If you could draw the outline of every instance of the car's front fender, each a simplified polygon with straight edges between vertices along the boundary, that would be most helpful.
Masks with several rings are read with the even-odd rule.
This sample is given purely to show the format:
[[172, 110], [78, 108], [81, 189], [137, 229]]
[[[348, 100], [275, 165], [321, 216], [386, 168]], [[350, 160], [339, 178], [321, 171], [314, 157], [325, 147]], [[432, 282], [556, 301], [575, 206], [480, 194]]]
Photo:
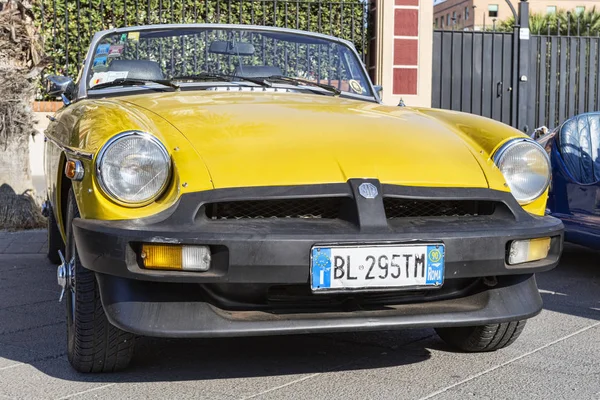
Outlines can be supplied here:
[[[159, 213], [174, 204], [182, 193], [211, 189], [213, 188], [210, 176], [201, 158], [185, 138], [173, 125], [154, 113], [131, 104], [112, 100], [83, 100], [71, 105], [57, 116], [57, 122], [63, 129], [46, 132], [48, 137], [60, 148], [77, 149], [80, 155], [73, 152], [65, 152], [66, 158], [76, 159], [83, 164], [84, 176], [80, 181], [72, 181], [72, 186], [82, 217], [87, 218], [109, 220], [142, 218]], [[154, 202], [142, 207], [131, 207], [118, 204], [105, 194], [100, 186], [95, 173], [95, 163], [97, 154], [104, 144], [116, 134], [132, 130], [147, 132], [157, 137], [166, 147], [173, 162], [170, 184], [162, 195]], [[58, 163], [54, 163], [53, 170], [62, 169]], [[61, 189], [57, 187], [55, 191], [59, 194]], [[62, 170], [57, 174], [65, 174]]]

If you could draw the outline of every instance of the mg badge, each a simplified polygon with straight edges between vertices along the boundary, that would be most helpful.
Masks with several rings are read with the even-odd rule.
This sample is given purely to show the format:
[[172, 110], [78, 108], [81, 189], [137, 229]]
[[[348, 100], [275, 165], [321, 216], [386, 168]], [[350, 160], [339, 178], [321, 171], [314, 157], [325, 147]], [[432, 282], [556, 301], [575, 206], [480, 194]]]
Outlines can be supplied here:
[[359, 187], [359, 192], [361, 196], [368, 199], [372, 199], [376, 197], [377, 197], [378, 193], [377, 187], [374, 185], [370, 183], [362, 183]]

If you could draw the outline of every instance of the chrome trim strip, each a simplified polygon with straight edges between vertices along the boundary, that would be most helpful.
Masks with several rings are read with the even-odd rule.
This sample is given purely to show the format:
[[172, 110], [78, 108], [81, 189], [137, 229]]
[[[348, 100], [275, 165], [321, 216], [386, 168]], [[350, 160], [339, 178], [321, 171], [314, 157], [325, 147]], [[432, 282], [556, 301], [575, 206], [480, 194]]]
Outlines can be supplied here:
[[375, 90], [371, 80], [364, 64], [354, 45], [350, 41], [336, 37], [314, 32], [311, 32], [288, 28], [283, 28], [268, 26], [233, 24], [156, 24], [150, 25], [116, 28], [97, 32], [93, 37], [87, 52], [83, 72], [80, 76], [82, 81], [77, 81], [77, 100], [87, 98], [87, 88], [85, 83], [93, 62], [93, 56], [90, 55], [90, 51], [95, 48], [99, 41], [106, 36], [110, 34], [152, 30], [157, 29], [227, 29], [231, 30], [235, 29], [263, 31], [268, 32], [280, 32], [300, 35], [312, 37], [330, 41], [345, 45], [354, 54], [359, 65], [373, 95], [368, 97], [375, 99], [378, 103], [382, 102]]
[[[140, 207], [149, 204], [162, 195], [169, 184], [172, 170], [172, 164], [170, 155], [165, 147], [158, 138], [146, 132], [134, 130], [122, 132], [112, 137], [103, 145], [98, 154], [94, 168], [97, 180], [103, 192], [115, 201], [125, 206], [132, 207]], [[106, 152], [116, 141], [129, 136], [140, 136], [152, 142], [157, 145], [168, 161], [167, 170], [167, 178], [161, 187], [154, 196], [142, 202], [132, 202], [121, 199], [107, 188], [103, 180], [100, 168], [101, 165]]]
[[71, 158], [80, 158], [90, 160], [92, 160], [94, 156], [94, 153], [84, 151], [80, 149], [73, 147], [63, 145], [55, 139], [45, 133], [45, 140], [49, 140], [67, 154]]
[[513, 138], [504, 143], [495, 153], [492, 158], [496, 166], [498, 161], [507, 150], [511, 147], [521, 142], [527, 142], [536, 145], [544, 154], [549, 164], [550, 164], [550, 160], [548, 155], [544, 148], [537, 142], [532, 139], [528, 138]]

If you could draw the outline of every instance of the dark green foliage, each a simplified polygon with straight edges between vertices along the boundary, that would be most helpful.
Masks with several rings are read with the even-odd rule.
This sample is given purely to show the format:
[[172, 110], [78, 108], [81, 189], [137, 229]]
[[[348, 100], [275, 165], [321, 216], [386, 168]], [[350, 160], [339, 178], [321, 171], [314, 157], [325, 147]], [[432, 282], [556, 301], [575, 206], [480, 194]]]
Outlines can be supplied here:
[[91, 38], [95, 32], [115, 27], [168, 23], [238, 23], [286, 27], [324, 33], [347, 39], [353, 42], [359, 52], [366, 51], [368, 36], [366, 31], [367, 18], [364, 0], [338, 0], [333, 2], [314, 0], [295, 1], [275, 0], [38, 0], [33, 3], [37, 24], [45, 43], [45, 49], [52, 61], [48, 73], [54, 72], [75, 77], [84, 60]]

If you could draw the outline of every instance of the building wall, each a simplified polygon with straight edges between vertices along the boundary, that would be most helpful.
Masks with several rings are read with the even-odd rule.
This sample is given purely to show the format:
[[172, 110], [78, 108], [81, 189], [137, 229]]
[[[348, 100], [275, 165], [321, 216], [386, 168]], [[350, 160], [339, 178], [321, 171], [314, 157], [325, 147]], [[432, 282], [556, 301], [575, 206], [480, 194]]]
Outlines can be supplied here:
[[30, 167], [33, 186], [35, 193], [36, 200], [41, 204], [46, 198], [46, 190], [44, 166], [44, 132], [48, 125], [49, 121], [47, 117], [54, 113], [48, 112], [34, 112], [34, 119], [36, 134], [30, 137], [29, 146]]
[[[452, 18], [454, 15], [456, 19], [454, 28], [457, 29], [472, 28], [474, 20], [473, 9], [474, 2], [479, 0], [436, 0], [434, 8], [434, 26], [440, 29], [452, 29], [453, 22]], [[468, 9], [468, 14], [465, 13], [465, 8]]]
[[[455, 11], [456, 15], [456, 23], [454, 28], [458, 30], [463, 29], [481, 29], [484, 27], [492, 27], [496, 18], [496, 24], [513, 16], [508, 5], [505, 0], [434, 0], [434, 26], [436, 18], [438, 22], [437, 29], [452, 29], [452, 16]], [[546, 14], [548, 6], [555, 6], [557, 10], [574, 10], [578, 7], [584, 7], [590, 9], [595, 6], [600, 12], [600, 0], [530, 0], [529, 5], [530, 13], [539, 13]], [[489, 17], [489, 5], [498, 5], [498, 17]], [[464, 12], [465, 7], [469, 7], [469, 19], [465, 20], [464, 16]], [[519, 1], [515, 0], [510, 1], [517, 10]], [[450, 26], [445, 22], [448, 15], [450, 18]], [[445, 20], [442, 27], [442, 20]]]
[[32, 103], [32, 108], [35, 126], [36, 134], [30, 137], [29, 150], [31, 176], [36, 198], [39, 204], [46, 199], [46, 190], [44, 164], [44, 130], [48, 127], [49, 121], [48, 117], [54, 114], [57, 110], [63, 106], [63, 102], [36, 102]]
[[[496, 20], [495, 23], [499, 24], [501, 21], [506, 20], [513, 16], [512, 12], [505, 0], [474, 0], [474, 4], [476, 7], [474, 10], [474, 27], [482, 29], [485, 27], [488, 28], [494, 26], [494, 19]], [[489, 17], [489, 5], [498, 5], [498, 17]], [[510, 1], [518, 12], [518, 1]], [[530, 12], [533, 6], [533, 2], [530, 2]]]

